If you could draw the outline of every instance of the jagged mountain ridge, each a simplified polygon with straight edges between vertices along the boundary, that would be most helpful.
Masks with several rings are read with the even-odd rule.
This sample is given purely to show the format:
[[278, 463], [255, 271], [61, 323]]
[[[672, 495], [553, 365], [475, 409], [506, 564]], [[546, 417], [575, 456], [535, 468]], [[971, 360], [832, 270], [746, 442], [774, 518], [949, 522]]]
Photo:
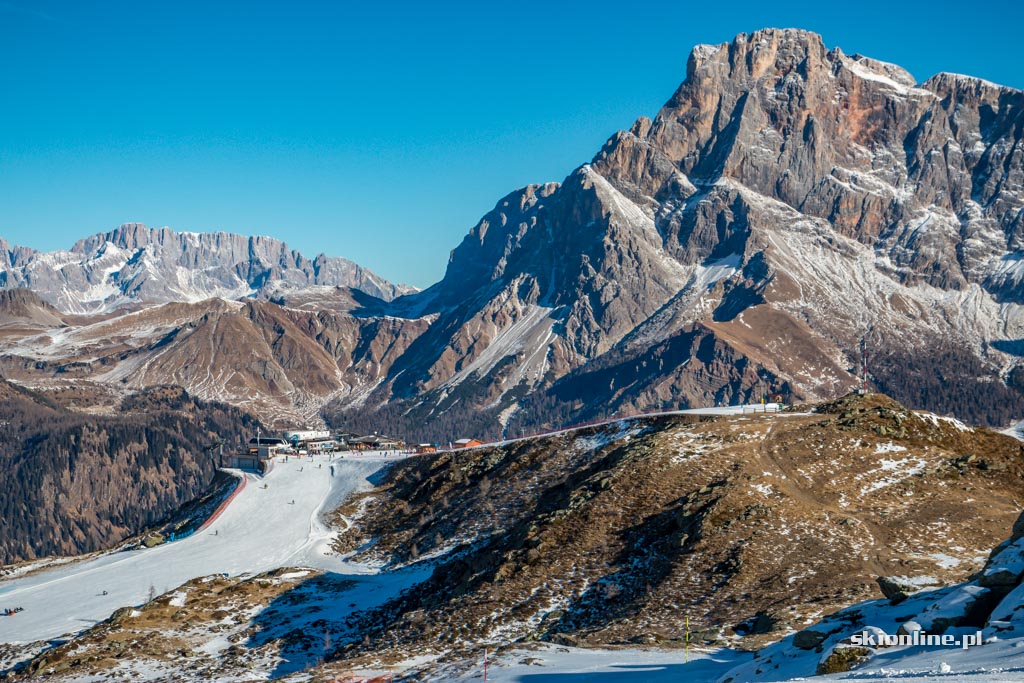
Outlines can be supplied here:
[[167, 228], [153, 229], [137, 223], [128, 223], [111, 231], [80, 240], [68, 251], [45, 253], [10, 245], [0, 238], [0, 286], [31, 288], [44, 299], [66, 313], [97, 313], [139, 303], [192, 302], [214, 297], [233, 299], [319, 285], [353, 287], [385, 300], [414, 290], [410, 287], [392, 284], [350, 260], [319, 255], [311, 260], [274, 238], [223, 233], [178, 233]]
[[[751, 400], [767, 391], [799, 399], [835, 396], [853, 386], [858, 341], [867, 335], [874, 384], [912, 406], [956, 413], [976, 423], [1003, 424], [1024, 411], [1021, 221], [1024, 214], [1024, 93], [968, 77], [942, 73], [920, 84], [898, 66], [824, 47], [821, 37], [807, 31], [766, 29], [717, 46], [697, 46], [691, 53], [684, 82], [653, 120], [642, 117], [562, 182], [529, 186], [503, 197], [453, 252], [444, 279], [429, 289], [386, 301], [350, 289], [267, 287], [268, 303], [246, 304], [243, 311], [212, 304], [165, 307], [160, 325], [125, 336], [110, 321], [55, 335], [63, 351], [47, 350], [45, 336], [26, 337], [7, 346], [4, 367], [27, 381], [72, 365], [79, 376], [139, 387], [162, 379], [182, 383], [200, 396], [233, 400], [238, 395], [290, 419], [319, 419], [439, 441], [461, 431], [494, 436], [623, 412]], [[246, 334], [220, 335], [212, 345], [196, 336], [243, 315]], [[222, 348], [220, 366], [195, 368], [195, 345]], [[232, 385], [239, 371], [260, 381]]]

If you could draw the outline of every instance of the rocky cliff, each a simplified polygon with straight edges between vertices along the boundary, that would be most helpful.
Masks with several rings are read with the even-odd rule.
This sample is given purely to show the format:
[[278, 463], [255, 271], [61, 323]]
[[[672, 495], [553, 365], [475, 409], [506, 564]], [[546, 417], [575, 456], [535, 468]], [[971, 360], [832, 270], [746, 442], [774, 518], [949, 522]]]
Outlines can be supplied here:
[[[378, 392], [430, 408], [422, 412], [490, 408], [506, 429], [525, 429], [559, 412], [565, 420], [654, 407], [748, 400], [766, 390], [798, 397], [830, 396], [853, 384], [858, 341], [867, 338], [873, 383], [912, 403], [999, 424], [1024, 409], [1019, 390], [1009, 379], [1021, 362], [1024, 204], [1024, 93], [969, 77], [942, 73], [920, 84], [900, 67], [825, 47], [820, 37], [807, 31], [770, 29], [691, 51], [685, 81], [653, 120], [641, 118], [559, 185], [530, 186], [503, 199], [454, 250], [444, 281], [413, 298], [439, 314], [408, 365]], [[955, 402], [954, 395], [967, 396], [976, 409]]]

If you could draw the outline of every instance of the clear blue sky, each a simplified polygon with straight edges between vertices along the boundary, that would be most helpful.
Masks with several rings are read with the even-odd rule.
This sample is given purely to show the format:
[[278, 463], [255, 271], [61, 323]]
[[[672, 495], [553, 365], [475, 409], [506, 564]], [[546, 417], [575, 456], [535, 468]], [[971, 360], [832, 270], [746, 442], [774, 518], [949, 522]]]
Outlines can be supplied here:
[[827, 44], [904, 65], [921, 81], [940, 70], [963, 72], [1024, 89], [1024, 61], [1018, 51], [1024, 12], [1017, 2], [817, 2], [813, 10], [796, 3], [696, 2], [408, 3], [147, 1], [119, 2], [0, 0], [0, 234], [11, 242], [47, 250], [69, 247], [76, 239], [133, 220], [180, 230], [216, 230], [277, 236], [311, 256], [319, 252], [352, 258], [390, 279], [424, 287], [442, 276], [449, 250], [501, 196], [527, 183], [560, 180], [599, 149], [606, 138], [641, 115], [653, 116], [682, 80], [689, 49], [696, 43], [716, 43], [764, 26], [797, 26], [821, 32]]

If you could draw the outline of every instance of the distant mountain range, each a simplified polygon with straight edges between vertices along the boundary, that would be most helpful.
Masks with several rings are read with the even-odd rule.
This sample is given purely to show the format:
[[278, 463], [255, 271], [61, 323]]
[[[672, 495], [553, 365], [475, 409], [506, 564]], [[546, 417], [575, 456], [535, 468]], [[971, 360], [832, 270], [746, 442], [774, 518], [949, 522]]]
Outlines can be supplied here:
[[945, 72], [920, 83], [900, 67], [825, 47], [820, 37], [807, 31], [768, 29], [691, 51], [685, 80], [653, 120], [642, 117], [561, 182], [520, 188], [499, 201], [453, 252], [444, 279], [422, 292], [407, 292], [342, 259], [306, 259], [274, 239], [188, 234], [130, 226], [80, 242], [69, 252], [44, 254], [0, 244], [5, 286], [33, 288], [65, 326], [8, 312], [0, 325], [0, 367], [9, 376], [38, 387], [70, 378], [128, 391], [163, 382], [180, 384], [201, 398], [228, 400], [285, 423], [327, 421], [432, 439], [513, 433], [624, 412], [752, 400], [768, 392], [798, 400], [835, 396], [855, 385], [860, 339], [866, 338], [872, 384], [907, 404], [997, 425], [1024, 414], [1024, 92]]
[[95, 313], [112, 311], [127, 305], [175, 302], [194, 302], [216, 297], [231, 299], [259, 295], [273, 288], [317, 285], [350, 286], [386, 300], [416, 290], [410, 287], [394, 285], [350, 260], [319, 255], [311, 260], [276, 239], [259, 236], [248, 237], [224, 233], [177, 233], [167, 228], [155, 229], [133, 223], [78, 241], [69, 251], [41, 252], [22, 247], [12, 247], [0, 237], [0, 284], [6, 287], [22, 287], [34, 290], [45, 300], [66, 313]]

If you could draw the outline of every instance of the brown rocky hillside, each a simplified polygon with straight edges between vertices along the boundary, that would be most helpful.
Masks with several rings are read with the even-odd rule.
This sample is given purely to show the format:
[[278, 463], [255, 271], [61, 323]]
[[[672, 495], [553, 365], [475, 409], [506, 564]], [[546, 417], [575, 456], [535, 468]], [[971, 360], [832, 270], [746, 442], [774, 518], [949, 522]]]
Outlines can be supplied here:
[[[348, 500], [335, 514], [340, 532], [336, 550], [375, 564], [409, 590], [381, 603], [361, 578], [298, 567], [250, 577], [198, 577], [135, 610], [128, 608], [29, 662], [15, 680], [53, 670], [52, 681], [135, 672], [168, 680], [242, 679], [269, 670], [298, 680], [333, 680], [354, 669], [408, 668], [411, 656], [435, 655], [423, 669], [479, 659], [465, 656], [485, 645], [491, 651], [534, 640], [586, 645], [629, 644], [681, 647], [686, 644], [685, 618], [690, 618], [690, 640], [755, 649], [814, 624], [824, 615], [867, 599], [881, 599], [878, 575], [915, 587], [961, 583], [981, 567], [1017, 517], [1024, 492], [1024, 446], [1009, 437], [929, 414], [917, 414], [878, 394], [826, 403], [813, 412], [705, 417], [682, 415], [625, 421], [506, 444], [420, 457], [394, 464], [373, 489]], [[408, 582], [400, 576], [422, 576], [423, 583]], [[404, 680], [424, 679], [412, 670]], [[218, 644], [210, 654], [211, 633]]]
[[394, 467], [381, 487], [341, 511], [359, 520], [341, 539], [341, 550], [364, 548], [356, 557], [398, 565], [436, 556], [433, 578], [359, 622], [370, 638], [341, 647], [336, 655], [342, 660], [371, 652], [446, 649], [538, 639], [589, 645], [636, 643], [682, 644], [686, 616], [709, 642], [736, 637], [746, 648], [777, 637], [830, 611], [878, 594], [878, 575], [910, 576], [934, 585], [960, 580], [978, 568], [1017, 516], [1024, 491], [1024, 449], [1014, 438], [928, 414], [917, 414], [878, 394], [822, 404], [817, 412], [704, 418], [685, 416], [627, 421], [552, 437], [423, 457]]
[[9, 376], [40, 388], [70, 376], [116, 388], [178, 383], [200, 399], [230, 402], [285, 424], [312, 422], [367, 432], [381, 429], [420, 441], [535, 433], [538, 429], [643, 411], [756, 401], [765, 390], [800, 400], [826, 400], [856, 387], [859, 342], [867, 338], [874, 387], [911, 407], [952, 414], [975, 424], [1003, 427], [1024, 417], [1024, 92], [968, 76], [944, 73], [918, 80], [901, 67], [825, 44], [820, 35], [797, 29], [763, 29], [717, 45], [696, 45], [663, 107], [609, 137], [593, 157], [562, 180], [523, 187], [499, 199], [452, 252], [444, 279], [421, 292], [409, 292], [341, 259], [306, 258], [276, 240], [223, 234], [193, 235], [130, 225], [79, 242], [70, 252], [39, 254], [0, 242], [0, 286], [33, 288], [63, 313], [34, 311], [28, 323], [0, 330], [0, 367]]

